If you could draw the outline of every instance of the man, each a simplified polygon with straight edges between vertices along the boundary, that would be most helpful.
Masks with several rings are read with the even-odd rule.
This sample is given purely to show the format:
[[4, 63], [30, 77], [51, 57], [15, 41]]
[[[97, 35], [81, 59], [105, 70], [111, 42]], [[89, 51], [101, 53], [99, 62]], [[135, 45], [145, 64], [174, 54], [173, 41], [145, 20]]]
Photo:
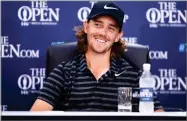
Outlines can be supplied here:
[[[123, 35], [122, 29], [124, 16], [124, 12], [115, 4], [112, 2], [108, 2], [104, 1], [95, 3], [88, 17], [88, 20], [84, 22], [84, 27], [76, 27], [76, 36], [78, 40], [78, 48], [79, 54], [70, 61], [64, 62], [58, 65], [44, 82], [44, 86], [39, 95], [37, 99], [31, 109], [31, 111], [35, 111], [52, 110], [57, 109], [65, 111], [117, 111], [117, 101], [118, 97], [117, 92], [118, 87], [139, 87], [139, 78], [141, 74], [138, 70], [136, 70], [126, 61], [120, 55], [124, 52], [125, 46], [124, 42], [120, 39]], [[161, 107], [158, 101], [155, 100], [155, 108], [159, 109]]]

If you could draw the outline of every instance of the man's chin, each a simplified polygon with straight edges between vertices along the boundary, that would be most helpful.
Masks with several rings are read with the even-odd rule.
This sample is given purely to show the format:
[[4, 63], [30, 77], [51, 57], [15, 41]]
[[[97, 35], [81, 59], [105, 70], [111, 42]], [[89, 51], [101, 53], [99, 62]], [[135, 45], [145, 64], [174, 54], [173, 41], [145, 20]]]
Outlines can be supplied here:
[[90, 50], [91, 51], [97, 54], [104, 54], [110, 51], [110, 48], [98, 48], [97, 46], [95, 47], [93, 46], [89, 48], [88, 51]]
[[107, 49], [103, 49], [101, 50], [97, 49], [97, 51], [95, 48], [94, 52], [98, 54], [105, 54], [107, 51]]

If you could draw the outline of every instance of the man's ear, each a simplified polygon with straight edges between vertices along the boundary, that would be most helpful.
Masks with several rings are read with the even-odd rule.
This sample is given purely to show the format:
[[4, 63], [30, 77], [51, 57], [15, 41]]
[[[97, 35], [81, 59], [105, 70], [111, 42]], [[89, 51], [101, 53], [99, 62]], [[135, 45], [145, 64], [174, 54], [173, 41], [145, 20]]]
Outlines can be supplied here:
[[120, 34], [119, 32], [116, 38], [115, 42], [118, 42], [123, 35], [123, 32], [121, 30]]
[[86, 21], [83, 23], [84, 31], [86, 34], [88, 30], [88, 21]]

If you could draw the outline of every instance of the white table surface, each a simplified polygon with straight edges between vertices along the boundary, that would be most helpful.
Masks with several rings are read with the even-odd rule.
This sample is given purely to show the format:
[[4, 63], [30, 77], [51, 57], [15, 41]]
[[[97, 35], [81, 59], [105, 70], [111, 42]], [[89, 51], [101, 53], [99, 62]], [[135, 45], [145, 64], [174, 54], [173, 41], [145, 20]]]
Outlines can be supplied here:
[[131, 112], [71, 112], [55, 111], [35, 111], [37, 112], [31, 111], [33, 112], [27, 111], [4, 111], [0, 114], [3, 116], [162, 116], [179, 117], [185, 117], [187, 116], [187, 112], [161, 112], [147, 113]]

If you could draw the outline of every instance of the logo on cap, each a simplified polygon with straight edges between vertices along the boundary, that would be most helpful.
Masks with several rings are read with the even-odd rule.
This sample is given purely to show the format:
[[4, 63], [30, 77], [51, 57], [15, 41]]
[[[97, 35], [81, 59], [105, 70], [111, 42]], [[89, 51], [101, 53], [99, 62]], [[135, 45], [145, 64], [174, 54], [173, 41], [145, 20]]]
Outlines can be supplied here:
[[105, 4], [104, 9], [114, 9], [118, 10], [118, 9], [113, 7], [109, 7], [106, 5]]

